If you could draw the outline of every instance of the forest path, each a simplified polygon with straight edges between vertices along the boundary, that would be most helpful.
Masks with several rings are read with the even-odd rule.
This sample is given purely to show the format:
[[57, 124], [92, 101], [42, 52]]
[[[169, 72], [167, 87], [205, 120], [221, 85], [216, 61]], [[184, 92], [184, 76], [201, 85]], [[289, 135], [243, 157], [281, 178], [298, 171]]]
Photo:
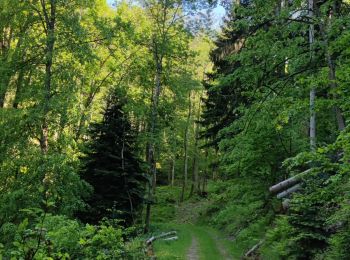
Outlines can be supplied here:
[[187, 260], [199, 260], [199, 256], [198, 251], [199, 251], [199, 247], [197, 239], [193, 236], [192, 239], [191, 245], [188, 251], [187, 256]]
[[210, 227], [205, 224], [199, 224], [201, 218], [203, 214], [202, 209], [207, 207], [208, 201], [204, 200], [192, 202], [185, 202], [179, 205], [176, 210], [176, 219], [178, 224], [186, 226], [192, 237], [191, 245], [187, 252], [187, 260], [229, 260], [233, 259], [230, 255], [226, 247], [225, 238], [221, 233], [211, 227]]
[[218, 237], [221, 235], [217, 231], [208, 226], [187, 225], [186, 228], [191, 232], [192, 238], [192, 243], [188, 250], [187, 256], [186, 260], [191, 260], [195, 259], [202, 260], [228, 260], [233, 259], [229, 254], [227, 249], [223, 243], [225, 239]]
[[176, 204], [172, 221], [159, 223], [158, 227], [159, 233], [163, 232], [176, 231], [178, 239], [174, 241], [164, 241], [160, 240], [155, 243], [155, 254], [158, 260], [172, 260], [176, 259], [183, 260], [229, 260], [233, 259], [230, 254], [230, 249], [232, 245], [232, 241], [229, 241], [223, 233], [209, 226], [205, 218], [207, 208], [208, 208], [210, 201], [203, 199], [199, 200], [190, 200], [177, 205]]

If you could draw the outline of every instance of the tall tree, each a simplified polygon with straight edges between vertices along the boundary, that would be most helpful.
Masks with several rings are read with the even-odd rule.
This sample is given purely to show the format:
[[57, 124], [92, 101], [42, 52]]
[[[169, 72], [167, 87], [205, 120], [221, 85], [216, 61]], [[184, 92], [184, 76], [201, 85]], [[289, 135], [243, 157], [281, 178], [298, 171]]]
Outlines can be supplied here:
[[113, 96], [108, 102], [107, 107], [103, 115], [103, 119], [101, 123], [96, 123], [91, 126], [91, 145], [86, 160], [86, 165], [82, 174], [82, 178], [88, 182], [94, 189], [91, 198], [87, 199], [89, 213], [81, 213], [80, 218], [85, 221], [92, 223], [96, 223], [104, 218], [112, 218], [123, 219], [129, 224], [134, 223], [138, 211], [143, 202], [144, 193], [144, 186], [146, 179], [141, 167], [141, 163], [135, 156], [133, 151], [135, 139], [131, 126], [126, 115], [123, 110], [123, 104], [118, 97]]

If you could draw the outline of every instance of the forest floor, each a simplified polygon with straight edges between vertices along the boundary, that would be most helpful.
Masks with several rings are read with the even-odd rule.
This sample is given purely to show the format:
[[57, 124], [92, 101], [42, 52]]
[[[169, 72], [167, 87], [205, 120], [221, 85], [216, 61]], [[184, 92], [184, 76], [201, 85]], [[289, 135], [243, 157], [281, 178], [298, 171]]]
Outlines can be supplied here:
[[165, 232], [173, 230], [177, 231], [178, 240], [174, 241], [157, 241], [155, 244], [155, 253], [157, 258], [162, 260], [171, 259], [196, 260], [226, 260], [233, 259], [230, 254], [227, 246], [230, 241], [227, 240], [225, 236], [202, 221], [201, 210], [207, 202], [206, 200], [198, 200], [200, 201], [185, 202], [175, 207], [175, 219], [169, 223], [163, 223], [158, 225], [158, 229], [162, 232]]

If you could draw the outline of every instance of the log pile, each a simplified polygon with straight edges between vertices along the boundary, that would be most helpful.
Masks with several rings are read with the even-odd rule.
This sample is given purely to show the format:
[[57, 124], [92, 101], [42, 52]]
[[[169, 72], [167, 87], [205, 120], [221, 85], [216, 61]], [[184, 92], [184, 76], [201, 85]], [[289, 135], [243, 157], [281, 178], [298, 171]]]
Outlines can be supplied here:
[[173, 241], [178, 239], [177, 232], [175, 231], [171, 231], [166, 233], [162, 233], [159, 235], [150, 237], [145, 241], [146, 251], [147, 256], [151, 258], [151, 259], [155, 259], [154, 251], [153, 249], [153, 245], [154, 241], [161, 239], [165, 241]]
[[283, 207], [288, 209], [289, 201], [288, 197], [293, 193], [298, 191], [302, 188], [301, 187], [302, 178], [306, 175], [310, 173], [312, 169], [309, 169], [289, 178], [274, 185], [269, 188], [270, 193], [277, 193], [277, 198], [281, 199], [283, 198], [287, 198], [283, 202]]

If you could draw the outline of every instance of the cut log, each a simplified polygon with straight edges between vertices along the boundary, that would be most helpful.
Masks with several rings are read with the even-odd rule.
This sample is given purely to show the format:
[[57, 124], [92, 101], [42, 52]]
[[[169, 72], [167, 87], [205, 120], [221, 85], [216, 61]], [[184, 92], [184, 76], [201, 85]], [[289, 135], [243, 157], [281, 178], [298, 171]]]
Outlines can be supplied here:
[[269, 191], [273, 193], [277, 193], [278, 192], [294, 185], [300, 182], [302, 177], [307, 174], [312, 170], [310, 169], [309, 169], [305, 171], [289, 178], [281, 182], [274, 185], [269, 188]]
[[175, 231], [170, 231], [172, 232], [163, 233], [157, 236], [153, 236], [150, 238], [146, 240], [146, 245], [149, 245], [153, 243], [153, 241], [157, 240], [158, 239], [173, 235], [175, 235], [178, 233]]
[[248, 251], [247, 252], [245, 255], [245, 257], [248, 257], [258, 249], [264, 241], [265, 240], [262, 240], [260, 241], [256, 244]]
[[296, 184], [301, 181], [299, 175], [296, 175], [275, 185], [271, 186], [269, 189], [270, 192], [275, 193], [280, 191], [286, 188]]
[[290, 199], [284, 199], [282, 202], [282, 206], [284, 210], [287, 210], [289, 207]]
[[277, 194], [277, 198], [281, 199], [282, 198], [286, 197], [291, 194], [301, 189], [301, 185], [299, 184], [297, 184], [292, 187], [282, 192]]
[[173, 236], [175, 237], [164, 238], [163, 241], [171, 241], [178, 240], [178, 236]]

